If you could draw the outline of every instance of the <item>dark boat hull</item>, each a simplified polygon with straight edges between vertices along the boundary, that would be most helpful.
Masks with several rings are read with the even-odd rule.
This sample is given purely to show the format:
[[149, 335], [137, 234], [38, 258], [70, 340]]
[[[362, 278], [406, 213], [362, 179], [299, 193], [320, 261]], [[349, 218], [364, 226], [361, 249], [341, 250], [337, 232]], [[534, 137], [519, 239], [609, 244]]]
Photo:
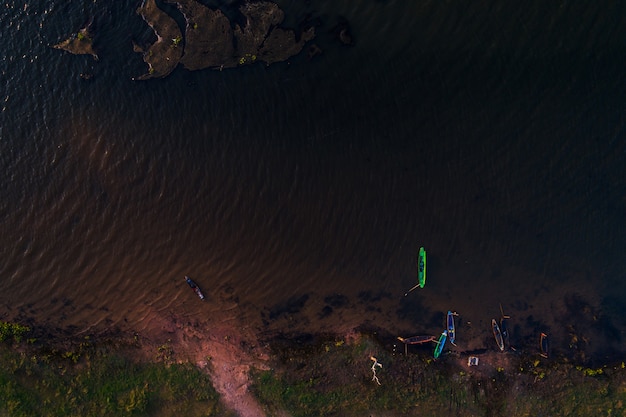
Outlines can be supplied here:
[[413, 345], [422, 344], [434, 341], [436, 340], [436, 336], [414, 336], [412, 337], [406, 338], [398, 337], [398, 340], [402, 342], [403, 343]]
[[495, 340], [500, 350], [500, 351], [504, 351], [504, 342], [502, 334], [498, 325], [495, 319], [492, 319], [492, 328]]
[[192, 280], [187, 276], [185, 276], [185, 279], [187, 283], [201, 300], [204, 300], [205, 298], [204, 294], [202, 292], [195, 282]]
[[541, 356], [545, 358], [548, 358], [549, 354], [549, 338], [547, 334], [543, 333], [541, 333], [540, 338], [540, 342]]
[[447, 316], [447, 328], [448, 338], [451, 344], [455, 345], [455, 325], [454, 316], [457, 314], [450, 311], [448, 311]]

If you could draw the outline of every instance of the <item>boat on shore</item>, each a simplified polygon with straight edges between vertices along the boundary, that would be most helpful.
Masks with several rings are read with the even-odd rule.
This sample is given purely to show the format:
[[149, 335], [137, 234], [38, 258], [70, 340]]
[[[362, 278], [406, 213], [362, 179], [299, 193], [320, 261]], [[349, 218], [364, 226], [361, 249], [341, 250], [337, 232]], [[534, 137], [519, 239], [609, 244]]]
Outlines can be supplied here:
[[447, 316], [447, 328], [448, 340], [449, 338], [451, 344], [456, 346], [455, 341], [455, 323], [454, 316], [458, 315], [456, 312], [448, 311]]
[[492, 322], [491, 322], [493, 334], [500, 351], [504, 351], [505, 349], [504, 342], [501, 330], [500, 329], [496, 320], [492, 318]]
[[541, 351], [540, 355], [545, 358], [548, 358], [549, 354], [549, 338], [547, 334], [542, 332], [540, 335], [540, 347]]
[[512, 350], [516, 350], [511, 346], [510, 341], [510, 333], [508, 323], [509, 318], [510, 320], [510, 316], [504, 314], [503, 309], [501, 303], [500, 305], [501, 316], [500, 321], [500, 328], [502, 335], [505, 348], [508, 347], [512, 349]]
[[417, 277], [418, 283], [413, 287], [406, 292], [405, 296], [412, 291], [419, 287], [424, 288], [426, 280], [426, 252], [423, 246], [419, 248], [417, 259]]
[[205, 298], [204, 294], [202, 292], [196, 283], [187, 276], [185, 276], [185, 279], [187, 283], [198, 296], [201, 300], [204, 300]]
[[437, 344], [434, 350], [433, 355], [435, 359], [439, 358], [446, 342], [447, 336], [447, 330], [444, 330], [437, 341], [436, 342]]
[[409, 345], [413, 345], [422, 344], [434, 341], [437, 339], [436, 336], [431, 336], [423, 335], [421, 336], [415, 336], [407, 338], [397, 337], [398, 340], [403, 343]]
[[408, 355], [408, 345], [420, 345], [431, 342], [436, 341], [436, 336], [424, 335], [420, 335], [418, 336], [414, 336], [406, 338], [403, 338], [399, 336], [396, 338], [405, 345], [405, 355]]

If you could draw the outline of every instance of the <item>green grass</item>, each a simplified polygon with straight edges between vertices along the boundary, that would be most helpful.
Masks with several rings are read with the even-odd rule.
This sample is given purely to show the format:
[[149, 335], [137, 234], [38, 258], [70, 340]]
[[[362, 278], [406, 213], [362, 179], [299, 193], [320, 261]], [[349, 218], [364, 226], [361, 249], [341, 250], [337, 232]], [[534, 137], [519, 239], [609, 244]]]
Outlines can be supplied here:
[[218, 395], [213, 388], [208, 376], [190, 364], [134, 363], [122, 356], [100, 352], [84, 357], [77, 361], [72, 360], [71, 355], [59, 354], [31, 355], [0, 345], [0, 416], [60, 416], [148, 416], [161, 415], [210, 416], [224, 415], [218, 401]]
[[[399, 416], [432, 416], [451, 415], [463, 417], [535, 416], [539, 415], [560, 416], [626, 416], [626, 371], [622, 366], [606, 367], [601, 371], [578, 368], [570, 364], [552, 364], [548, 366], [530, 362], [524, 371], [511, 372], [495, 369], [488, 375], [469, 374], [468, 369], [458, 365], [454, 357], [433, 361], [428, 355], [394, 355], [387, 352], [370, 339], [365, 338], [353, 345], [324, 342], [317, 348], [296, 350], [287, 348], [278, 355], [283, 361], [275, 363], [274, 370], [253, 372], [253, 391], [270, 416], [279, 415], [279, 410], [285, 410], [294, 417], [315, 416], [353, 416], [372, 415]], [[381, 386], [372, 381], [371, 363], [368, 352], [374, 352], [384, 367], [377, 371]]]
[[[285, 411], [294, 417], [337, 416], [347, 417], [368, 415], [403, 416], [430, 416], [453, 415], [458, 417], [551, 416], [598, 416], [609, 417], [626, 415], [626, 370], [624, 364], [591, 368], [553, 361], [548, 362], [532, 357], [520, 357], [515, 373], [496, 368], [486, 374], [473, 374], [452, 355], [434, 361], [429, 353], [405, 355], [390, 353], [374, 338], [364, 335], [350, 342], [326, 336], [314, 343], [298, 342], [284, 338], [274, 342], [272, 359], [274, 368], [266, 371], [253, 370], [251, 389], [270, 416], [283, 416]], [[229, 413], [222, 407], [208, 375], [191, 364], [173, 364], [169, 345], [155, 347], [155, 362], [145, 363], [131, 360], [133, 342], [81, 339], [70, 345], [57, 343], [54, 348], [28, 338], [29, 328], [6, 325], [0, 328], [5, 342], [0, 343], [0, 417], [43, 416], [99, 416], [223, 416]], [[383, 368], [376, 368], [380, 386], [373, 380], [371, 356], [375, 356]]]
[[30, 331], [29, 327], [25, 326], [15, 323], [0, 321], [0, 342], [3, 341], [14, 342], [19, 343], [22, 339], [22, 337]]

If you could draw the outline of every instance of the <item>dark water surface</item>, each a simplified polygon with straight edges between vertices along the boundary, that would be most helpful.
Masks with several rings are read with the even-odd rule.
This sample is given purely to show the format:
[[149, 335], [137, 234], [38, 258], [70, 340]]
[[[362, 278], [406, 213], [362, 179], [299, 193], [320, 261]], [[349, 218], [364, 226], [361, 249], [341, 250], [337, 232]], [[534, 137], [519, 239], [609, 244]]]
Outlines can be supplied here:
[[[467, 348], [493, 347], [489, 327], [490, 318], [500, 316], [499, 303], [513, 319], [515, 343], [535, 348], [540, 330], [552, 333], [555, 351], [570, 355], [582, 350], [603, 358], [624, 352], [626, 297], [626, 120], [626, 17], [623, 2], [530, 2], [523, 8], [514, 2], [366, 1], [284, 1], [278, 3], [286, 12], [285, 25], [295, 28], [306, 16], [319, 26], [316, 42], [325, 52], [308, 61], [306, 51], [288, 62], [265, 67], [261, 64], [225, 71], [190, 72], [180, 68], [164, 80], [131, 81], [147, 69], [132, 48], [132, 40], [148, 41], [152, 32], [134, 11], [140, 2], [4, 2], [0, 12], [2, 91], [0, 98], [0, 196], [0, 308], [4, 318], [27, 317], [59, 327], [137, 329], [149, 312], [181, 312], [210, 320], [212, 312], [231, 308], [233, 315], [265, 328], [289, 331], [328, 330], [366, 324], [404, 335], [440, 333], [448, 308], [460, 312], [459, 345], [468, 334]], [[94, 16], [99, 61], [49, 48], [82, 26]], [[429, 250], [427, 287], [403, 297], [416, 280], [415, 257], [420, 244]], [[350, 23], [356, 44], [343, 47], [330, 33], [342, 16]], [[197, 301], [182, 279], [185, 274], [195, 279], [209, 296], [206, 304]], [[233, 7], [232, 2], [206, 2], [210, 6]], [[80, 73], [94, 74], [91, 81], [81, 80]]]

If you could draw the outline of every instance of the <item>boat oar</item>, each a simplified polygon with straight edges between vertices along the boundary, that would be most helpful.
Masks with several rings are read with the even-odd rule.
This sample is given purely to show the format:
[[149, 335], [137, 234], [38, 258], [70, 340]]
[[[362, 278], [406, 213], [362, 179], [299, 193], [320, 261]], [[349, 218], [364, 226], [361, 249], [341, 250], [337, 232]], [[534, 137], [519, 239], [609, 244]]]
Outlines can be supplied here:
[[406, 296], [411, 292], [420, 286], [419, 282], [417, 285], [416, 285], [406, 292], [404, 296]]
[[409, 344], [405, 343], [405, 339], [401, 337], [398, 336], [397, 339], [403, 343], [405, 347], [405, 356], [409, 355], [408, 354], [408, 345]]
[[504, 314], [503, 309], [501, 303], [498, 305], [500, 306], [501, 316], [503, 319], [510, 319], [510, 316]]

